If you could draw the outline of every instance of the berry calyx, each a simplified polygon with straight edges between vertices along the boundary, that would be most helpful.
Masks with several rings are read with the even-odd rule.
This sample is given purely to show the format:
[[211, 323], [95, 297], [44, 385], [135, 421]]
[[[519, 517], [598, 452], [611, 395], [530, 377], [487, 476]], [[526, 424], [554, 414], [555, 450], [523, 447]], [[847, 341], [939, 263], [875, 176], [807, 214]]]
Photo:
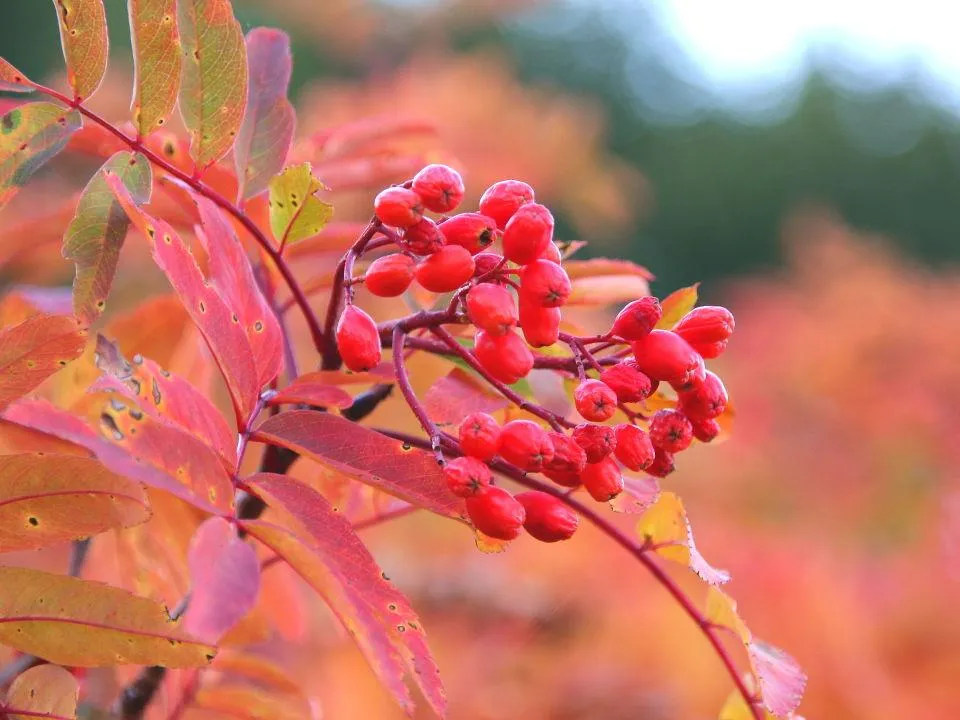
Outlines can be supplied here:
[[650, 378], [641, 371], [635, 360], [627, 359], [605, 369], [600, 374], [600, 380], [613, 390], [619, 402], [626, 403], [639, 402], [650, 396], [654, 388]]
[[434, 253], [421, 260], [417, 265], [414, 271], [415, 278], [422, 287], [432, 292], [439, 293], [452, 291], [464, 284], [474, 275], [474, 260], [469, 251], [458, 245], [445, 245]]
[[420, 170], [414, 177], [412, 183], [412, 190], [418, 194], [422, 200], [424, 207], [436, 213], [448, 213], [456, 209], [464, 197], [464, 184], [462, 178], [458, 172], [448, 166], [440, 164], [431, 164]]
[[624, 466], [633, 471], [640, 471], [645, 469], [654, 461], [655, 449], [647, 432], [636, 426], [628, 424], [622, 424], [615, 427], [616, 444], [615, 456]]
[[526, 512], [522, 504], [515, 499], [509, 492], [500, 487], [492, 485], [484, 488], [476, 494], [466, 499], [467, 514], [477, 530], [493, 538], [504, 540], [512, 540], [519, 535], [526, 517]]
[[518, 180], [504, 180], [496, 183], [487, 188], [482, 195], [479, 202], [479, 209], [481, 213], [493, 219], [500, 229], [504, 229], [507, 223], [521, 206], [534, 201], [534, 189], [528, 184]]
[[544, 259], [538, 258], [523, 267], [520, 274], [520, 294], [525, 301], [548, 308], [561, 306], [565, 304], [571, 292], [571, 282], [565, 270], [559, 265]]
[[609, 501], [621, 493], [624, 488], [623, 478], [618, 465], [612, 456], [608, 456], [596, 463], [588, 463], [581, 474], [582, 483], [593, 499], [599, 502]]
[[574, 403], [581, 416], [590, 421], [601, 422], [613, 416], [617, 407], [617, 397], [613, 390], [600, 380], [588, 379], [580, 383], [574, 391]]
[[461, 448], [467, 455], [483, 461], [490, 460], [496, 453], [498, 448], [500, 431], [500, 425], [493, 417], [486, 413], [476, 412], [465, 417], [459, 426], [458, 437]]
[[423, 217], [424, 208], [420, 196], [412, 190], [400, 187], [389, 187], [380, 192], [374, 200], [374, 213], [384, 224], [401, 228], [407, 228], [419, 222]]
[[547, 208], [536, 203], [530, 203], [521, 206], [507, 222], [502, 239], [503, 254], [508, 259], [521, 265], [537, 260], [546, 249], [553, 236], [554, 222], [553, 216]]
[[445, 241], [439, 227], [432, 219], [424, 217], [416, 223], [406, 228], [399, 240], [399, 245], [404, 249], [416, 255], [425, 256], [436, 252], [444, 245]]
[[548, 308], [533, 302], [526, 301], [522, 294], [519, 299], [519, 321], [524, 337], [531, 347], [545, 347], [555, 344], [559, 337], [559, 333], [561, 317], [561, 309], [554, 307]]
[[375, 321], [364, 311], [352, 304], [346, 306], [338, 321], [335, 333], [338, 350], [345, 365], [352, 371], [361, 372], [370, 370], [380, 363], [382, 353], [379, 335]]
[[628, 304], [619, 312], [615, 319], [611, 330], [612, 334], [626, 341], [634, 341], [639, 340], [651, 332], [662, 317], [662, 309], [658, 299], [651, 296], [646, 296]]
[[681, 412], [670, 409], [664, 409], [656, 412], [650, 422], [649, 435], [651, 441], [655, 447], [671, 453], [681, 452], [690, 446], [693, 436], [693, 429], [690, 420]]
[[371, 263], [364, 276], [364, 284], [368, 291], [379, 297], [395, 297], [404, 293], [414, 278], [414, 261], [411, 257], [398, 253], [378, 258]]
[[490, 486], [492, 479], [492, 474], [489, 468], [482, 462], [476, 458], [464, 456], [453, 459], [445, 464], [442, 471], [442, 476], [448, 488], [456, 496], [466, 498], [476, 495], [484, 488]]
[[493, 243], [498, 233], [496, 223], [493, 219], [479, 213], [462, 213], [447, 219], [438, 225], [448, 244], [460, 245], [473, 254], [477, 254]]
[[572, 432], [573, 439], [585, 452], [588, 463], [597, 463], [616, 449], [616, 438], [614, 429], [608, 426], [583, 423], [575, 427]]
[[672, 330], [682, 337], [705, 358], [715, 358], [725, 349], [727, 342], [735, 329], [735, 322], [733, 314], [726, 308], [718, 306], [702, 306], [693, 309], [682, 318]]
[[682, 387], [698, 377], [702, 377], [705, 370], [701, 356], [680, 336], [670, 331], [662, 330], [654, 330], [631, 344], [637, 366], [641, 371], [653, 380], [665, 381], [676, 387]]
[[518, 321], [518, 312], [516, 304], [512, 295], [505, 287], [491, 283], [482, 283], [471, 288], [466, 295], [466, 305], [468, 317], [473, 324], [493, 335], [503, 335], [514, 327]]
[[516, 382], [527, 375], [533, 369], [534, 357], [528, 346], [521, 337], [512, 331], [497, 336], [480, 329], [476, 334], [473, 352], [477, 360], [495, 379], [508, 385]]
[[524, 420], [513, 420], [502, 427], [500, 432], [498, 450], [499, 455], [509, 462], [528, 472], [538, 472], [553, 459], [555, 451], [552, 440], [544, 429], [532, 421]]
[[679, 393], [679, 407], [690, 419], [707, 420], [717, 417], [723, 413], [728, 403], [728, 395], [724, 384], [716, 374], [710, 371], [706, 371], [703, 380], [694, 381], [690, 389]]
[[538, 491], [529, 491], [518, 494], [514, 498], [525, 508], [526, 516], [523, 527], [532, 537], [543, 542], [556, 542], [569, 539], [576, 532], [579, 522], [579, 517], [559, 499], [546, 493]]

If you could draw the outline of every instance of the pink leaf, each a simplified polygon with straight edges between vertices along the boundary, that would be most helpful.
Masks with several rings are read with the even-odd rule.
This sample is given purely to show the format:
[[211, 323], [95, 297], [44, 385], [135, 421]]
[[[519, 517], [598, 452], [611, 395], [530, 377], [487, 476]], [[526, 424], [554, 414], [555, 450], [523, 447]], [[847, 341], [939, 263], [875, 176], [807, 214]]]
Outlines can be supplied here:
[[291, 384], [279, 391], [269, 401], [269, 405], [292, 404], [306, 404], [323, 407], [334, 407], [342, 409], [352, 406], [353, 400], [352, 396], [340, 387], [326, 383], [322, 373], [308, 373], [296, 378]]
[[644, 512], [656, 502], [660, 494], [660, 487], [658, 481], [651, 476], [635, 477], [624, 476], [624, 491], [610, 502], [610, 508], [616, 512], [627, 514], [639, 514]]
[[764, 704], [768, 710], [779, 717], [788, 717], [799, 705], [806, 686], [807, 676], [794, 658], [781, 649], [758, 640], [753, 640], [746, 645], [752, 668], [759, 682], [761, 696]]

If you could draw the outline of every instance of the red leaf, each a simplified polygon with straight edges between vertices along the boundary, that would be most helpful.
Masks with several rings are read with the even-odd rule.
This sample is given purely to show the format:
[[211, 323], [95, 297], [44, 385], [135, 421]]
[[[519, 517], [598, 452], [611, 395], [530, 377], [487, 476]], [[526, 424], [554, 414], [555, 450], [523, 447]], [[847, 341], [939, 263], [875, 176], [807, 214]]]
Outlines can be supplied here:
[[13, 327], [4, 329], [0, 334], [0, 409], [36, 388], [47, 378], [81, 355], [85, 344], [85, 333], [79, 330], [75, 321], [71, 318], [53, 315], [36, 315]]
[[807, 677], [796, 661], [783, 650], [758, 640], [754, 640], [746, 645], [752, 668], [759, 682], [761, 698], [767, 709], [779, 717], [789, 716], [799, 705], [806, 687]]
[[214, 644], [255, 606], [261, 577], [259, 562], [253, 547], [239, 538], [235, 527], [222, 518], [209, 518], [197, 529], [188, 556], [191, 580], [190, 603], [184, 619], [184, 630], [200, 640]]
[[303, 410], [293, 410], [269, 418], [254, 432], [254, 439], [288, 448], [358, 481], [372, 486], [417, 506], [447, 517], [463, 521], [465, 515], [465, 503], [447, 490], [436, 462], [430, 453], [412, 448], [406, 450], [401, 442], [332, 414]]
[[319, 372], [301, 375], [285, 388], [279, 391], [269, 399], [268, 405], [293, 404], [306, 404], [324, 407], [334, 407], [341, 409], [349, 407], [353, 402], [352, 396], [340, 387], [325, 382], [323, 374]]
[[460, 368], [454, 368], [451, 372], [437, 381], [427, 392], [424, 397], [424, 405], [429, 415], [439, 424], [456, 424], [469, 414], [476, 412], [492, 413], [507, 406], [508, 402], [500, 395], [493, 395], [488, 392], [469, 374]]
[[446, 697], [439, 679], [439, 670], [429, 650], [419, 619], [404, 595], [385, 579], [381, 570], [348, 521], [336, 513], [322, 495], [289, 477], [271, 474], [257, 474], [246, 480], [249, 487], [273, 508], [281, 508], [294, 517], [302, 526], [291, 533], [305, 543], [293, 552], [275, 542], [281, 528], [270, 530], [260, 521], [243, 523], [249, 532], [281, 555], [321, 594], [347, 628], [351, 630], [371, 666], [408, 714], [413, 710], [412, 700], [403, 682], [403, 666], [417, 684], [438, 716], [445, 716]]

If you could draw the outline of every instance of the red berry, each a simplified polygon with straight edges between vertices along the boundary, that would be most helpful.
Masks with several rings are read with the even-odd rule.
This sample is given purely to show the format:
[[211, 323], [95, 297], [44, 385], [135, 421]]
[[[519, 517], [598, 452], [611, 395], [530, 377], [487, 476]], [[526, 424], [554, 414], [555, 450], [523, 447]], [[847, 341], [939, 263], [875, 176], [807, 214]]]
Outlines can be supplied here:
[[544, 470], [559, 473], [568, 473], [575, 477], [582, 471], [587, 461], [586, 453], [572, 437], [559, 432], [549, 432], [548, 434], [554, 446], [554, 454], [552, 459], [544, 465]]
[[639, 402], [649, 397], [653, 389], [650, 378], [639, 370], [636, 361], [627, 359], [603, 370], [600, 375], [600, 379], [613, 390], [619, 401], [624, 403]]
[[613, 428], [607, 426], [584, 423], [575, 427], [572, 433], [573, 440], [584, 449], [588, 463], [597, 463], [616, 449], [616, 438]]
[[574, 400], [576, 408], [582, 417], [589, 421], [601, 422], [610, 418], [615, 412], [617, 408], [617, 397], [613, 390], [600, 380], [588, 379], [581, 382], [574, 391]]
[[411, 283], [414, 277], [414, 260], [406, 255], [396, 253], [378, 258], [371, 263], [365, 274], [364, 284], [368, 291], [379, 297], [395, 297], [404, 293]]
[[653, 462], [645, 469], [645, 472], [659, 478], [664, 478], [675, 471], [674, 454], [660, 448], [656, 448]]
[[488, 217], [479, 213], [461, 213], [441, 222], [439, 226], [448, 244], [461, 245], [474, 255], [487, 247], [495, 240], [498, 233], [495, 221]]
[[526, 301], [522, 294], [519, 298], [519, 320], [524, 337], [532, 347], [544, 347], [552, 345], [558, 341], [561, 316], [561, 310], [557, 308], [547, 308], [532, 302]]
[[367, 371], [377, 366], [381, 359], [381, 345], [376, 323], [365, 311], [352, 304], [346, 306], [338, 321], [335, 335], [339, 352], [344, 363], [349, 369], [358, 372]]
[[506, 224], [521, 206], [534, 201], [534, 191], [532, 187], [524, 182], [516, 180], [506, 180], [495, 183], [485, 190], [479, 201], [479, 208], [480, 212], [493, 219], [501, 229], [505, 228]]
[[514, 420], [502, 426], [499, 439], [498, 453], [507, 461], [526, 471], [533, 472], [538, 472], [552, 460], [555, 451], [552, 440], [544, 429], [532, 421], [524, 420]]
[[489, 252], [482, 252], [474, 256], [475, 264], [475, 277], [481, 277], [491, 272], [505, 260], [500, 254]]
[[466, 296], [467, 314], [473, 324], [493, 335], [501, 335], [506, 333], [518, 323], [518, 312], [513, 296], [505, 287], [491, 283], [482, 283], [471, 288]]
[[562, 264], [562, 255], [557, 243], [551, 242], [547, 244], [546, 248], [540, 257], [545, 260], [558, 264]]
[[424, 217], [419, 222], [406, 228], [399, 241], [400, 247], [417, 255], [425, 256], [437, 252], [445, 243], [444, 238], [436, 223], [429, 218]]
[[715, 439], [720, 433], [722, 429], [719, 423], [716, 419], [707, 419], [701, 420], [695, 419], [691, 419], [694, 438], [703, 443], [708, 443]]
[[695, 348], [701, 355], [704, 359], [714, 359], [723, 353], [727, 346], [729, 340], [724, 340], [711, 343], [698, 344]]
[[526, 300], [544, 307], [559, 307], [565, 304], [571, 292], [571, 282], [565, 270], [559, 265], [544, 259], [537, 259], [523, 267], [520, 273], [520, 293]]
[[716, 358], [725, 348], [728, 340], [735, 330], [735, 322], [733, 314], [726, 308], [718, 306], [702, 306], [693, 309], [682, 318], [672, 330], [682, 337], [705, 358]]
[[464, 186], [463, 181], [459, 173], [448, 166], [440, 164], [431, 164], [420, 170], [414, 177], [412, 183], [412, 189], [421, 197], [424, 207], [436, 213], [447, 213], [453, 211], [462, 201], [464, 193]]
[[663, 330], [653, 330], [647, 335], [631, 344], [638, 368], [653, 380], [662, 380], [676, 386], [681, 386], [702, 375], [704, 371], [703, 360], [695, 350], [679, 336], [672, 332]]
[[502, 240], [503, 253], [508, 259], [521, 265], [537, 260], [552, 240], [554, 224], [553, 216], [547, 208], [534, 202], [521, 206], [506, 225]]
[[582, 483], [593, 499], [602, 502], [610, 500], [620, 494], [624, 488], [623, 478], [617, 463], [610, 455], [595, 463], [588, 463], [581, 474]]
[[714, 372], [706, 371], [703, 379], [694, 381], [690, 389], [679, 393], [680, 409], [691, 419], [705, 420], [717, 417], [723, 413], [728, 403], [728, 394], [720, 378]]
[[423, 217], [423, 205], [420, 196], [412, 190], [400, 187], [389, 187], [380, 192], [374, 200], [375, 214], [384, 224], [402, 228], [410, 227], [420, 221]]
[[459, 427], [459, 440], [461, 448], [467, 455], [486, 461], [490, 459], [496, 454], [499, 442], [500, 427], [497, 421], [487, 413], [475, 412], [464, 418]]
[[565, 487], [574, 488], [581, 486], [580, 474], [570, 471], [551, 470], [545, 468], [542, 472], [543, 474], [557, 484]]
[[647, 296], [628, 304], [621, 310], [614, 321], [611, 332], [616, 336], [628, 341], [639, 340], [651, 332], [659, 321], [662, 315], [662, 310], [658, 298]]
[[447, 245], [420, 261], [414, 271], [415, 278], [421, 286], [432, 292], [440, 293], [454, 290], [462, 285], [472, 277], [474, 272], [474, 261], [468, 250], [458, 245]]
[[578, 515], [568, 507], [559, 499], [547, 493], [536, 491], [528, 491], [517, 495], [515, 499], [522, 504], [526, 512], [524, 528], [531, 536], [543, 542], [555, 542], [569, 539], [577, 529], [579, 521]]
[[483, 367], [496, 379], [509, 385], [526, 376], [533, 367], [534, 359], [532, 352], [520, 336], [513, 332], [498, 336], [479, 330], [475, 337], [474, 355]]
[[472, 457], [459, 457], [447, 462], [443, 467], [442, 474], [448, 488], [453, 494], [464, 498], [474, 496], [484, 488], [490, 486], [492, 479], [492, 474], [489, 468], [481, 461]]
[[627, 468], [634, 471], [643, 470], [653, 462], [655, 454], [655, 449], [647, 433], [634, 425], [622, 424], [615, 427], [616, 443], [615, 456]]
[[689, 447], [692, 441], [693, 429], [690, 420], [680, 411], [668, 409], [664, 409], [656, 412], [650, 422], [649, 431], [650, 439], [654, 446], [671, 453], [681, 452]]
[[492, 485], [484, 488], [479, 494], [466, 498], [467, 513], [477, 530], [491, 537], [503, 540], [512, 540], [519, 535], [526, 516], [524, 508], [509, 492], [500, 487]]

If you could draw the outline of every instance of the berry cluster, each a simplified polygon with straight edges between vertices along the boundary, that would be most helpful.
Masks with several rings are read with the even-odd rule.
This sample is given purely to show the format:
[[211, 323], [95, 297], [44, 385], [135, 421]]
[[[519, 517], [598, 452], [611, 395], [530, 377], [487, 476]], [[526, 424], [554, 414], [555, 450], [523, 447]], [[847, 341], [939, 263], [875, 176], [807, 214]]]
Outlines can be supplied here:
[[[595, 501], [609, 501], [624, 490], [623, 468], [663, 478], [675, 469], [675, 456], [696, 441], [709, 442], [721, 432], [717, 420], [727, 406], [727, 392], [719, 377], [705, 368], [705, 361], [722, 353], [734, 329], [734, 317], [725, 307], [695, 307], [670, 329], [660, 327], [663, 310], [657, 297], [641, 297], [622, 308], [607, 334], [584, 338], [561, 331], [562, 310], [572, 290], [560, 250], [553, 240], [554, 221], [549, 209], [536, 202], [533, 188], [517, 179], [497, 182], [482, 194], [478, 211], [451, 215], [464, 197], [461, 175], [445, 165], [429, 165], [409, 183], [384, 190], [374, 200], [376, 218], [398, 251], [375, 259], [361, 278], [348, 278], [344, 290], [346, 305], [335, 331], [339, 352], [348, 369], [366, 371], [380, 363], [382, 343], [410, 328], [431, 332], [440, 342], [419, 347], [462, 357], [501, 393], [540, 420], [516, 419], [502, 425], [486, 413], [473, 413], [462, 421], [456, 438], [436, 430], [411, 392], [404, 392], [442, 461], [444, 453], [457, 456], [444, 462], [443, 476], [451, 492], [466, 499], [467, 512], [477, 529], [491, 537], [510, 541], [524, 529], [539, 541], [552, 542], [571, 537], [579, 520], [561, 498], [541, 491], [513, 494], [494, 484], [490, 463], [504, 461], [527, 473], [541, 473], [563, 488], [584, 488]], [[352, 301], [351, 285], [362, 281], [372, 295], [398, 297], [415, 282], [430, 292], [453, 293], [447, 312], [424, 312], [380, 327]], [[581, 423], [556, 414], [516, 394], [509, 386], [528, 375], [539, 363], [578, 379], [572, 396]], [[445, 325], [474, 326], [473, 349], [464, 348], [444, 329]], [[570, 359], [559, 361], [533, 351], [559, 342], [569, 347]], [[662, 399], [676, 397], [676, 402], [648, 417], [642, 404], [655, 393]]]

